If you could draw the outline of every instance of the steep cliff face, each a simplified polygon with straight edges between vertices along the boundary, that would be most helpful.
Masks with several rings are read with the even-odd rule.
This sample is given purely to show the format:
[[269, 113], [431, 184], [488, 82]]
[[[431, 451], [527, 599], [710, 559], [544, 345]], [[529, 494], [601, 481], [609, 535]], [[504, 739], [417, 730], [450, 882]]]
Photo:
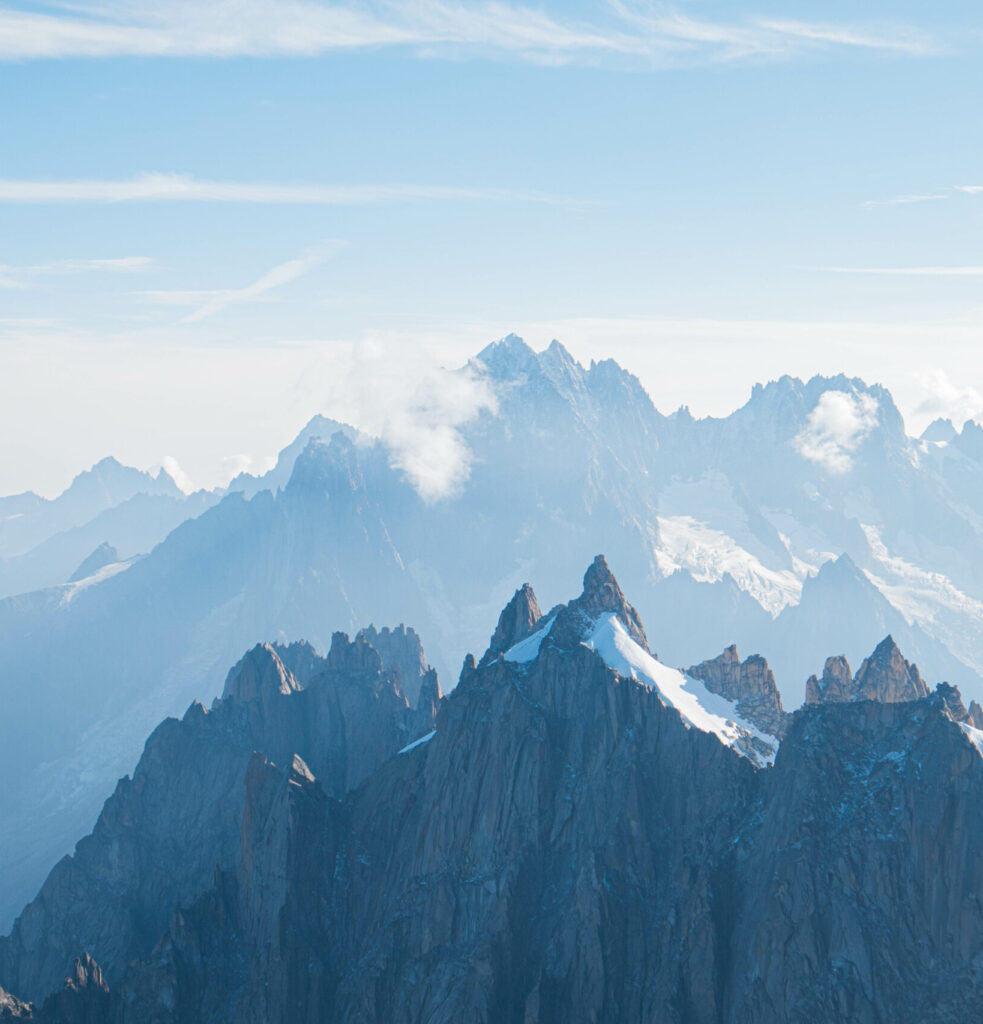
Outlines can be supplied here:
[[[380, 656], [363, 637], [350, 642], [344, 634], [336, 634], [327, 658], [320, 658], [306, 645], [257, 645], [229, 673], [223, 697], [210, 712], [195, 702], [181, 720], [166, 719], [151, 736], [133, 776], [121, 780], [90, 835], [54, 868], [36, 899], [20, 915], [9, 938], [0, 939], [0, 981], [14, 993], [37, 1002], [58, 987], [79, 953], [92, 953], [112, 984], [132, 957], [147, 955], [166, 926], [175, 907], [188, 903], [212, 885], [216, 870], [234, 866], [241, 836], [244, 780], [250, 756], [257, 750], [288, 765], [296, 752], [314, 766], [326, 791], [337, 800], [422, 731], [432, 726], [434, 702], [416, 711], [409, 708], [394, 670], [384, 668]], [[294, 666], [305, 686], [287, 666]]]
[[[194, 709], [187, 721], [263, 737], [263, 753], [240, 753], [238, 785], [226, 793], [231, 837], [206, 883], [167, 896], [169, 916], [127, 965], [118, 954], [111, 971], [110, 1018], [116, 1024], [304, 1024], [374, 1022], [393, 1024], [577, 1024], [656, 1020], [679, 1024], [974, 1022], [983, 990], [983, 739], [954, 686], [909, 701], [825, 700], [787, 716], [781, 745], [742, 715], [741, 703], [770, 693], [763, 664], [730, 651], [702, 666], [704, 682], [661, 664], [648, 651], [642, 626], [602, 558], [589, 568], [580, 597], [543, 615], [529, 587], [517, 591], [480, 663], [468, 657], [457, 688], [438, 704], [435, 720], [410, 710], [365, 638], [333, 644], [326, 675], [283, 693], [272, 649], [256, 648], [273, 700], [224, 698], [210, 713]], [[861, 682], [884, 694], [904, 693], [882, 675], [914, 685], [911, 667], [886, 650], [869, 658]], [[351, 764], [355, 725], [342, 743], [319, 708], [338, 704], [372, 724], [360, 741], [377, 754]], [[182, 750], [190, 773], [208, 770], [218, 736], [209, 732], [206, 745]], [[291, 731], [289, 710], [297, 707], [313, 732]], [[349, 689], [371, 698], [356, 706], [344, 701]], [[400, 714], [380, 713], [398, 696]], [[852, 679], [833, 663], [829, 677]], [[201, 798], [185, 791], [183, 807]], [[335, 753], [349, 751], [343, 771]]]
[[983, 912], [978, 895], [983, 884], [983, 760], [964, 730], [952, 719], [942, 694], [912, 703], [857, 702], [808, 708], [796, 716], [772, 770], [761, 775], [760, 809], [736, 838], [730, 869], [733, 873], [733, 957], [726, 977], [733, 1021], [970, 1021], [978, 1019], [983, 986]]

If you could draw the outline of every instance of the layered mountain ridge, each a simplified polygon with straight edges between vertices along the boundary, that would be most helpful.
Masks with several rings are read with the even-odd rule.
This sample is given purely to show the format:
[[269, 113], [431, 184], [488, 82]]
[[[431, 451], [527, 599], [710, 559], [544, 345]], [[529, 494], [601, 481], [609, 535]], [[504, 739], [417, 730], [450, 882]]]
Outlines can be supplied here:
[[[435, 503], [419, 497], [383, 444], [323, 416], [312, 419], [267, 475], [238, 477], [226, 495], [138, 494], [85, 523], [42, 543], [58, 546], [63, 581], [104, 541], [114, 544], [119, 560], [78, 581], [0, 601], [0, 649], [9, 737], [0, 754], [7, 786], [0, 796], [0, 926], [9, 921], [79, 834], [89, 829], [116, 778], [134, 768], [144, 737], [160, 719], [221, 693], [226, 667], [258, 639], [283, 642], [303, 636], [324, 653], [336, 628], [354, 636], [371, 622], [413, 623], [442, 679], [451, 679], [466, 650], [483, 650], [487, 626], [524, 579], [534, 579], [546, 608], [565, 598], [570, 576], [605, 549], [650, 629], [651, 647], [667, 665], [695, 666], [730, 646], [766, 653], [785, 708], [802, 703], [807, 679], [835, 651], [857, 666], [888, 633], [927, 678], [957, 683], [968, 700], [983, 701], [983, 519], [983, 469], [972, 423], [944, 438], [910, 438], [888, 392], [853, 378], [781, 379], [755, 389], [746, 405], [726, 418], [695, 419], [684, 410], [667, 416], [655, 409], [638, 380], [610, 360], [582, 366], [557, 342], [539, 353], [512, 336], [484, 349], [466, 368], [496, 394], [497, 405], [455, 428], [470, 457], [470, 475], [457, 492]], [[109, 519], [127, 523], [135, 542], [118, 544]], [[25, 518], [37, 504], [22, 498], [9, 506]], [[779, 717], [761, 731], [776, 736]], [[42, 558], [37, 548], [16, 558]]]
[[[442, 698], [427, 664], [416, 710], [398, 686], [417, 644], [405, 629], [389, 668], [367, 638], [337, 636], [326, 659], [303, 644], [254, 646], [229, 673], [223, 696], [209, 712], [198, 704], [154, 732], [132, 781], [124, 780], [71, 863], [59, 866], [0, 948], [0, 986], [35, 1005], [33, 1020], [79, 1024], [99, 999], [105, 1021], [160, 1023], [364, 1021], [577, 1022], [656, 1019], [677, 1022], [973, 1021], [983, 989], [983, 910], [975, 896], [983, 879], [983, 735], [971, 723], [955, 686], [913, 696], [901, 685], [922, 677], [888, 638], [869, 658], [854, 700], [827, 699], [785, 714], [766, 663], [731, 650], [685, 674], [651, 655], [642, 623], [602, 557], [591, 562], [580, 597], [543, 614], [531, 587], [521, 586], [503, 611], [483, 658], [466, 657], [458, 685]], [[739, 726], [747, 707], [782, 714], [782, 736], [763, 757], [761, 728]], [[62, 976], [96, 978], [108, 983], [61, 989]]]

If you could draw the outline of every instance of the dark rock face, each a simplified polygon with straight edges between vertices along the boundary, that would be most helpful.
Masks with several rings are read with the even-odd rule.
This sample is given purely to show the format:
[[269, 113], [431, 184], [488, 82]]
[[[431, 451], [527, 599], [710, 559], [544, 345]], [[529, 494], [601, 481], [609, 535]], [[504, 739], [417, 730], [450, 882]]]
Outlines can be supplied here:
[[741, 716], [769, 735], [782, 737], [790, 717], [784, 710], [774, 675], [763, 657], [755, 653], [741, 663], [736, 645], [731, 645], [718, 657], [687, 669], [687, 674], [704, 682], [709, 690], [735, 702]]
[[629, 636], [645, 650], [649, 650], [646, 634], [637, 611], [629, 604], [603, 555], [597, 555], [584, 576], [582, 595], [558, 611], [556, 622], [551, 631], [554, 642], [562, 646], [571, 647], [581, 641], [591, 625], [602, 615], [609, 612], [615, 614], [624, 626]]
[[[111, 985], [132, 957], [148, 955], [176, 907], [189, 903], [213, 884], [216, 867], [229, 870], [236, 861], [242, 827], [243, 787], [250, 756], [258, 750], [287, 765], [297, 753], [315, 770], [326, 793], [339, 800], [404, 745], [431, 729], [440, 687], [435, 678], [428, 680], [429, 703], [418, 712], [410, 709], [395, 672], [383, 668], [381, 656], [362, 637], [350, 642], [344, 634], [336, 634], [327, 658], [317, 658], [306, 645], [257, 645], [230, 671], [223, 698], [209, 711], [195, 702], [180, 721], [168, 718], [151, 736], [132, 778], [123, 778], [101, 814], [94, 831], [55, 867], [35, 900], [20, 915], [9, 938], [0, 938], [0, 981], [11, 990], [38, 1003], [61, 983], [75, 956], [87, 951], [100, 962]], [[288, 662], [302, 674], [305, 688], [287, 667]]]
[[[617, 615], [627, 633], [636, 618], [617, 587], [596, 571], [579, 599], [562, 608], [531, 661], [467, 659], [458, 685], [429, 722], [408, 708], [365, 639], [333, 643], [327, 672], [298, 691], [222, 701], [208, 714], [198, 705], [175, 728], [203, 739], [178, 748], [190, 775], [179, 779], [170, 822], [229, 812], [229, 828], [209, 881], [155, 896], [171, 911], [151, 941], [114, 958], [108, 1019], [117, 1024], [349, 1024], [384, 1021], [388, 1024], [582, 1024], [656, 1020], [679, 1024], [866, 1024], [976, 1021], [983, 987], [983, 757], [957, 689], [945, 685], [915, 701], [822, 700], [791, 715], [774, 767], [764, 768], [679, 714], [658, 689], [618, 673], [582, 641], [591, 616]], [[187, 788], [190, 776], [211, 777], [220, 735], [244, 733], [267, 744], [259, 754], [237, 745], [238, 782], [214, 802]], [[736, 699], [759, 700], [769, 692], [765, 667], [751, 658], [746, 674], [735, 650], [697, 668]], [[885, 695], [905, 692], [882, 681], [913, 675], [889, 650], [872, 656], [862, 681]], [[45, 939], [58, 932], [70, 902], [51, 890]], [[118, 860], [123, 830], [118, 828], [88, 863]], [[369, 721], [363, 736], [347, 716], [343, 743], [326, 707]], [[134, 805], [129, 828], [142, 835], [158, 820]], [[314, 727], [309, 735], [287, 727], [293, 707]], [[376, 752], [351, 764], [356, 744]], [[377, 709], [397, 702], [403, 710], [391, 718]], [[388, 728], [392, 742], [373, 746]]]
[[734, 1010], [729, 1019], [740, 1021], [970, 1021], [978, 1019], [983, 985], [983, 918], [976, 894], [983, 882], [979, 810], [983, 803], [983, 760], [950, 717], [945, 701], [938, 696], [912, 703], [852, 702], [808, 708], [796, 715], [772, 771], [762, 773], [761, 814], [740, 833], [732, 863], [735, 885], [733, 952], [726, 980]]
[[496, 629], [491, 638], [488, 650], [482, 659], [482, 665], [494, 659], [500, 654], [507, 651], [518, 642], [532, 633], [543, 616], [536, 597], [530, 584], [525, 583], [517, 591], [501, 613]]

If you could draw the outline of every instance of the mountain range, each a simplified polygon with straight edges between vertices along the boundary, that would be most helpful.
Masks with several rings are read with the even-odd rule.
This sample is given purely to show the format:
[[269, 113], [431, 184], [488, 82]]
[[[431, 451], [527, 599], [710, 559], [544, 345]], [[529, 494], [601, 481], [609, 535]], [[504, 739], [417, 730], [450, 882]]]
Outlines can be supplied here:
[[0, 929], [10, 923], [62, 855], [91, 827], [116, 779], [132, 771], [145, 737], [161, 718], [221, 694], [228, 664], [257, 642], [286, 644], [303, 639], [323, 656], [338, 629], [353, 636], [374, 623], [413, 623], [441, 677], [453, 679], [466, 653], [483, 649], [489, 622], [523, 581], [534, 578], [547, 606], [562, 601], [577, 570], [603, 549], [648, 626], [648, 641], [663, 665], [696, 666], [736, 643], [741, 655], [765, 654], [786, 709], [802, 705], [809, 676], [821, 676], [827, 655], [842, 654], [855, 669], [888, 633], [931, 683], [957, 684], [967, 700], [983, 700], [983, 501], [983, 429], [935, 424], [922, 439], [909, 437], [888, 391], [852, 378], [781, 379], [755, 388], [745, 406], [720, 419], [657, 411], [637, 379], [610, 360], [582, 366], [556, 341], [539, 354], [512, 335], [484, 349], [461, 371], [485, 382], [497, 399], [456, 429], [469, 456], [469, 473], [456, 491], [438, 500], [422, 498], [387, 445], [325, 417], [315, 417], [264, 477], [238, 476], [225, 491], [184, 495], [164, 472], [153, 477], [105, 460], [51, 503], [30, 494], [0, 499], [0, 582], [0, 658], [6, 727], [0, 765], [8, 784], [0, 795]]
[[931, 689], [889, 636], [849, 675], [842, 655], [828, 658], [803, 707], [788, 713], [766, 660], [733, 649], [682, 672], [652, 654], [647, 631], [602, 556], [586, 569], [581, 595], [544, 613], [528, 583], [513, 593], [481, 658], [466, 657], [457, 685], [446, 698], [412, 629], [335, 633], [326, 657], [305, 643], [256, 645], [234, 665], [210, 710], [197, 702], [153, 731], [133, 776], [121, 779], [92, 832], [54, 870], [0, 945], [0, 1016], [51, 1024], [220, 1024], [302, 1024], [367, 1021], [489, 1024], [663, 1020], [682, 1024], [858, 1021], [862, 1024], [974, 1021], [983, 989], [983, 710], [946, 683]]

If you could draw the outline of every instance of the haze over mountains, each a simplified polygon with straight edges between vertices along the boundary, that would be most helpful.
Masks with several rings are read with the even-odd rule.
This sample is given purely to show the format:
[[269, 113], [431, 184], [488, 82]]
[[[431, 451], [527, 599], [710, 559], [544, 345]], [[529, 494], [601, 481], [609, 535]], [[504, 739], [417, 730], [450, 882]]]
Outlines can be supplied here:
[[[0, 582], [9, 596], [0, 603], [0, 646], [8, 742], [0, 753], [6, 787], [0, 797], [0, 929], [21, 909], [55, 861], [90, 827], [117, 778], [133, 769], [146, 736], [162, 717], [220, 694], [228, 665], [257, 642], [306, 640], [325, 653], [334, 631], [405, 622], [415, 627], [443, 678], [453, 680], [466, 652], [484, 650], [489, 623], [521, 582], [534, 578], [545, 608], [563, 599], [582, 567], [603, 549], [646, 624], [651, 648], [665, 665], [696, 665], [736, 642], [742, 656], [760, 651], [768, 658], [787, 710], [803, 703], [807, 677], [821, 674], [826, 656], [843, 653], [854, 669], [889, 632], [931, 686], [947, 679], [969, 699], [983, 699], [983, 430], [970, 422], [959, 432], [935, 426], [925, 439], [912, 439], [886, 390], [847, 377], [781, 380], [755, 388], [747, 404], [726, 418], [695, 420], [684, 409], [667, 416], [655, 409], [635, 377], [608, 360], [583, 368], [556, 341], [540, 354], [512, 336], [481, 351], [468, 369], [492, 387], [498, 403], [457, 428], [470, 459], [470, 474], [456, 493], [424, 502], [383, 444], [327, 419], [316, 417], [264, 478], [238, 477], [225, 493], [183, 494], [165, 473], [153, 479], [106, 460], [52, 503], [29, 495], [0, 499]], [[87, 576], [76, 571], [105, 542], [116, 553]]]

